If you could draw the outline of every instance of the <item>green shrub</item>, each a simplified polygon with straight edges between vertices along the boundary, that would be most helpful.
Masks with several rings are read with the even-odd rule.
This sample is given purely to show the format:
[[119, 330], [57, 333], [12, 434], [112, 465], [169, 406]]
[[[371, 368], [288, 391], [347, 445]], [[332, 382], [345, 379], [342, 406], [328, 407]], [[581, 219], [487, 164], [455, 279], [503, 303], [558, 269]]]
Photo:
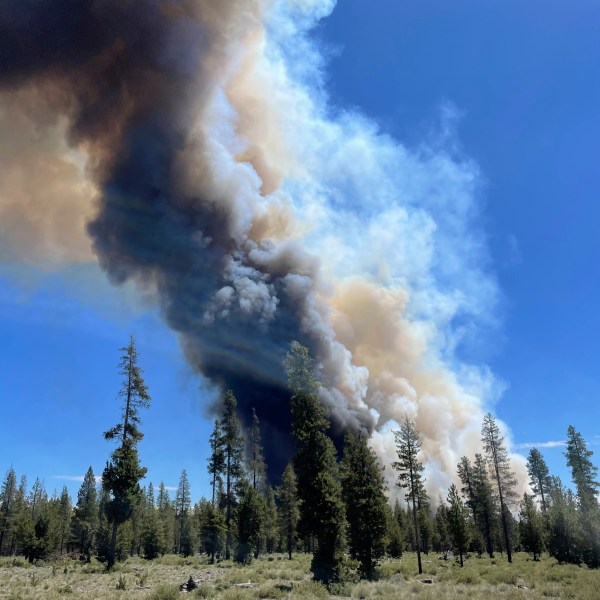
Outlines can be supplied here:
[[501, 569], [503, 570], [491, 571], [487, 577], [488, 582], [493, 585], [505, 584], [512, 585], [516, 585], [519, 577], [517, 571], [505, 569], [507, 570]]
[[481, 578], [477, 572], [472, 569], [462, 567], [464, 568], [457, 569], [451, 572], [451, 580], [457, 584], [471, 585], [475, 585], [481, 583]]
[[403, 574], [403, 565], [399, 562], [395, 561], [381, 564], [378, 568], [379, 573], [381, 578], [388, 578], [394, 575]]
[[116, 585], [116, 589], [119, 590], [126, 591], [127, 587], [126, 580], [123, 574], [120, 574]]
[[152, 593], [149, 600], [179, 600], [180, 593], [177, 585], [171, 585], [163, 584]]
[[282, 590], [282, 586], [265, 585], [258, 589], [255, 594], [257, 598], [262, 599], [272, 599], [277, 600], [285, 598], [287, 594]]
[[330, 595], [328, 589], [323, 585], [314, 581], [307, 581], [294, 586], [293, 597], [301, 598], [304, 600], [309, 599], [328, 600]]
[[73, 593], [73, 591], [72, 587], [68, 584], [57, 589], [58, 593], [63, 594], [69, 594]]
[[214, 587], [205, 584], [201, 584], [195, 591], [197, 597], [202, 598], [208, 599], [212, 598], [216, 595], [216, 591]]
[[560, 598], [561, 594], [560, 587], [559, 587], [555, 585], [553, 586], [544, 586], [541, 590], [542, 596], [546, 598]]

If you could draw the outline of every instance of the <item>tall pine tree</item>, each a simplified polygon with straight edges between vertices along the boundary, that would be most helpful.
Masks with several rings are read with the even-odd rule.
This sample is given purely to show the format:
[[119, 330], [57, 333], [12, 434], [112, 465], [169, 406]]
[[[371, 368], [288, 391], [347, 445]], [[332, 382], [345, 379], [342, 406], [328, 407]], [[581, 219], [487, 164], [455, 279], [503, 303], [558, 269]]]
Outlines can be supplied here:
[[142, 493], [139, 482], [146, 474], [146, 468], [140, 466], [136, 444], [144, 437], [139, 428], [141, 420], [139, 412], [141, 408], [149, 408], [151, 399], [142, 376], [142, 371], [138, 364], [138, 355], [133, 335], [128, 345], [121, 349], [122, 353], [119, 365], [119, 371], [122, 377], [122, 383], [119, 393], [122, 403], [122, 420], [104, 434], [105, 440], [119, 440], [119, 445], [113, 453], [103, 472], [102, 482], [110, 497], [104, 507], [111, 526], [111, 535], [107, 555], [107, 568], [111, 569], [115, 562], [118, 526], [128, 520]]
[[544, 546], [543, 539], [543, 523], [538, 510], [535, 506], [532, 495], [524, 494], [523, 498], [521, 502], [519, 527], [520, 539], [523, 549], [533, 555], [534, 561], [538, 561]]
[[544, 514], [547, 509], [551, 486], [551, 480], [548, 467], [541, 453], [535, 448], [531, 448], [527, 460], [527, 467], [530, 480], [530, 485], [535, 497], [539, 497], [541, 507]]
[[318, 398], [319, 384], [315, 374], [313, 361], [307, 348], [294, 341], [285, 361], [289, 384], [293, 394], [291, 401], [292, 433], [297, 449], [294, 464], [298, 480], [298, 489], [301, 502], [299, 529], [303, 536], [316, 538], [318, 544], [310, 567], [316, 580], [326, 583], [334, 582], [340, 579], [345, 525], [345, 514], [341, 488], [339, 481], [335, 447], [326, 433], [330, 425], [327, 412]]
[[348, 538], [350, 555], [359, 561], [359, 572], [362, 578], [371, 579], [376, 578], [376, 568], [378, 560], [383, 556], [385, 549], [386, 521], [386, 509], [385, 486], [381, 468], [373, 451], [369, 449], [366, 437], [359, 433], [348, 433], [345, 438], [343, 459], [341, 463], [341, 473], [342, 487], [346, 508], [346, 515], [348, 523]]
[[597, 479], [598, 469], [591, 461], [592, 451], [588, 450], [583, 437], [570, 425], [567, 431], [567, 445], [565, 453], [568, 465], [571, 469], [572, 479], [576, 487], [579, 504], [581, 525], [584, 535], [582, 549], [582, 559], [589, 568], [600, 568], [600, 508], [597, 495], [600, 488], [600, 484]]
[[250, 430], [248, 449], [248, 472], [253, 488], [260, 492], [264, 491], [266, 475], [266, 467], [261, 440], [260, 423], [258, 417], [254, 408], [252, 410], [252, 422]]
[[234, 526], [233, 519], [239, 496], [244, 473], [243, 466], [243, 450], [244, 446], [241, 431], [241, 427], [237, 411], [237, 401], [232, 391], [228, 390], [225, 395], [223, 402], [222, 417], [220, 423], [224, 461], [225, 493], [225, 515], [227, 532], [226, 537], [225, 555], [228, 560], [231, 556]]
[[406, 490], [405, 500], [411, 503], [414, 536], [418, 565], [418, 573], [422, 574], [421, 547], [420, 514], [421, 507], [427, 499], [424, 487], [424, 479], [422, 475], [424, 468], [418, 457], [421, 446], [419, 434], [412, 422], [406, 417], [400, 427], [400, 431], [394, 431], [398, 461], [393, 463], [393, 467], [399, 472], [397, 485]]
[[553, 477], [550, 495], [550, 505], [548, 509], [548, 531], [547, 544], [549, 554], [560, 563], [580, 564], [582, 560], [582, 540], [583, 536], [574, 498], [570, 490], [566, 490], [558, 477]]
[[78, 547], [81, 556], [85, 558], [86, 562], [90, 562], [98, 524], [98, 505], [95, 476], [91, 465], [85, 474], [83, 482], [78, 492], [77, 503], [74, 509], [73, 530], [73, 536]]
[[7, 473], [0, 490], [0, 556], [5, 553], [5, 547], [10, 545], [5, 543], [10, 538], [15, 508], [15, 501], [17, 493], [17, 481], [16, 474], [12, 466]]
[[567, 432], [567, 444], [565, 454], [567, 459], [567, 463], [571, 470], [572, 478], [576, 488], [582, 511], [585, 514], [589, 514], [598, 507], [597, 493], [600, 488], [600, 484], [597, 479], [598, 475], [598, 469], [591, 461], [592, 451], [588, 450], [585, 441], [579, 432], [575, 430], [573, 426], [569, 426]]
[[299, 517], [299, 507], [297, 479], [292, 465], [290, 462], [286, 467], [283, 474], [281, 486], [278, 488], [277, 493], [280, 507], [279, 516], [279, 526], [282, 537], [284, 541], [284, 547], [288, 555], [289, 560], [292, 560], [292, 554], [295, 542]]
[[449, 506], [445, 514], [448, 526], [448, 531], [453, 544], [454, 550], [459, 553], [460, 566], [462, 567], [464, 563], [463, 558], [467, 551], [470, 539], [469, 530], [468, 515], [466, 506], [462, 502], [458, 490], [453, 483], [449, 490], [447, 501]]
[[191, 510], [191, 499], [190, 486], [186, 470], [184, 468], [181, 473], [176, 493], [175, 504], [175, 513], [177, 528], [176, 532], [177, 538], [177, 552], [187, 557], [194, 553], [195, 536], [190, 512]]
[[212, 499], [213, 506], [215, 505], [216, 497], [216, 491], [219, 483], [222, 483], [221, 476], [225, 470], [225, 457], [223, 445], [223, 436], [220, 422], [217, 418], [214, 423], [214, 428], [209, 440], [210, 448], [210, 455], [208, 459], [208, 471], [211, 479]]
[[498, 497], [504, 541], [508, 562], [512, 563], [512, 546], [509, 525], [509, 507], [516, 498], [515, 490], [517, 482], [514, 474], [511, 469], [510, 461], [505, 443], [495, 419], [489, 412], [484, 418], [482, 429], [482, 440], [487, 458], [495, 480]]

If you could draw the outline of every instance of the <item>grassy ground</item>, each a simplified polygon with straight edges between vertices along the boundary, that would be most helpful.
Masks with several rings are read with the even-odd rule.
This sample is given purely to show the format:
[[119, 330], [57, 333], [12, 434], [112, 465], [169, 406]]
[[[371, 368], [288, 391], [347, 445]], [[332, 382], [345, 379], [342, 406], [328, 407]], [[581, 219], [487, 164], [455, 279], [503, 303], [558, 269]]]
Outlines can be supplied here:
[[[93, 600], [126, 600], [133, 598], [152, 600], [169, 600], [186, 597], [231, 600], [323, 600], [333, 595], [340, 598], [384, 600], [388, 598], [419, 600], [470, 599], [474, 600], [563, 598], [581, 600], [600, 600], [600, 572], [569, 565], [558, 565], [546, 556], [541, 562], [533, 562], [526, 554], [517, 554], [511, 566], [500, 556], [493, 560], [471, 557], [462, 569], [451, 561], [438, 560], [436, 554], [424, 558], [424, 575], [416, 576], [416, 555], [406, 553], [401, 560], [385, 561], [380, 567], [381, 579], [375, 582], [351, 582], [339, 585], [330, 591], [310, 580], [310, 556], [300, 555], [290, 562], [280, 555], [261, 558], [247, 567], [224, 562], [211, 566], [201, 557], [187, 559], [169, 555], [152, 562], [136, 559], [127, 560], [110, 573], [104, 573], [102, 564], [81, 565], [73, 560], [30, 566], [21, 559], [0, 559], [0, 600], [51, 600], [83, 598]], [[185, 596], [179, 592], [179, 586], [191, 576], [201, 581], [200, 588]]]

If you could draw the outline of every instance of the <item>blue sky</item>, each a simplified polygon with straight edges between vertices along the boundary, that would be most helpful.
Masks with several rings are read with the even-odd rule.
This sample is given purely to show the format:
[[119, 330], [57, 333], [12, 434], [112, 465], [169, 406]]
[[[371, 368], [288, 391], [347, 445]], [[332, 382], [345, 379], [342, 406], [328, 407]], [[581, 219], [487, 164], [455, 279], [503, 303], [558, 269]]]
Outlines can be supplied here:
[[[451, 106], [460, 115], [456, 131], [463, 152], [479, 165], [485, 184], [480, 193], [481, 217], [490, 253], [489, 269], [498, 281], [502, 297], [497, 316], [500, 324], [460, 351], [467, 361], [487, 364], [508, 387], [494, 410], [510, 427], [516, 443], [559, 441], [571, 423], [592, 443], [597, 437], [599, 384], [596, 334], [599, 330], [600, 283], [597, 276], [600, 242], [596, 231], [600, 210], [597, 200], [600, 184], [596, 158], [600, 127], [600, 82], [598, 77], [600, 6], [595, 2], [458, 1], [342, 0], [314, 34], [327, 51], [327, 90], [334, 107], [356, 109], [378, 122], [381, 130], [414, 147], [438, 127], [442, 107]], [[145, 437], [139, 450], [152, 482], [175, 486], [182, 468], [188, 471], [195, 499], [208, 492], [206, 460], [211, 423], [205, 411], [211, 395], [182, 359], [175, 334], [168, 330], [153, 307], [138, 302], [133, 291], [115, 291], [97, 267], [72, 267], [49, 273], [6, 260], [0, 261], [0, 440], [0, 470], [13, 465], [19, 475], [43, 478], [49, 491], [66, 484], [75, 493], [80, 483], [56, 477], [83, 475], [90, 463], [98, 475], [112, 447], [100, 435], [118, 420], [118, 348], [126, 344], [129, 334], [134, 332], [154, 405], [142, 418]], [[560, 446], [543, 450], [553, 473], [567, 477]]]

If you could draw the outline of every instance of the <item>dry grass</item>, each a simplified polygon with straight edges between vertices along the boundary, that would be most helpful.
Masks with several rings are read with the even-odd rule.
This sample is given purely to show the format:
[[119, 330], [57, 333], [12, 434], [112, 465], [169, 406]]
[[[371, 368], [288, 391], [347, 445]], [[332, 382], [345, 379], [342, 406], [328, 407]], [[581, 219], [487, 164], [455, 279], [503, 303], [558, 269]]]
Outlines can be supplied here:
[[[555, 598], [579, 600], [598, 600], [600, 596], [600, 572], [569, 565], [558, 565], [548, 557], [536, 563], [523, 554], [517, 554], [511, 566], [500, 556], [493, 560], [471, 557], [462, 569], [452, 562], [440, 561], [433, 555], [424, 558], [424, 575], [416, 576], [416, 557], [408, 553], [400, 560], [386, 561], [380, 567], [380, 581], [339, 584], [330, 590], [310, 580], [310, 556], [300, 555], [290, 562], [280, 555], [262, 558], [247, 567], [226, 561], [210, 566], [202, 556], [186, 559], [175, 556], [167, 556], [152, 562], [134, 558], [122, 563], [111, 573], [105, 573], [101, 564], [82, 565], [72, 560], [31, 566], [20, 559], [0, 559], [0, 600], [64, 600], [82, 598], [93, 600], [127, 600], [131, 598], [154, 600], [171, 600], [184, 597], [178, 587], [191, 576], [202, 581], [200, 588], [189, 594], [190, 598], [234, 600], [322, 600], [333, 597], [361, 600], [373, 599], [426, 600], [465, 599], [478, 600], [529, 600]], [[252, 587], [239, 587], [250, 583]]]

